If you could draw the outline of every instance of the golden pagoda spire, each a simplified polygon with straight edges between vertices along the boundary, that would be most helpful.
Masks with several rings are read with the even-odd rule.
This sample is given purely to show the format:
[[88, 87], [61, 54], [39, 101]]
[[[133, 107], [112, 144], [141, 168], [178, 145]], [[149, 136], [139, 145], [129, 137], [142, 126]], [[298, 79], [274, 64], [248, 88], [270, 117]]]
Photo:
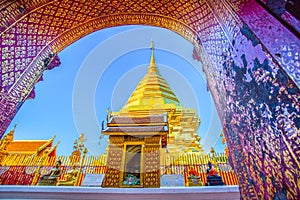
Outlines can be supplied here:
[[160, 73], [155, 61], [154, 50], [155, 50], [153, 40], [150, 45], [151, 49], [151, 55], [150, 62], [148, 66], [148, 70], [142, 79], [141, 79], [122, 109], [116, 112], [112, 112], [112, 116], [134, 117], [143, 119], [145, 117], [156, 115], [163, 115], [167, 114], [169, 129], [168, 140], [167, 144], [168, 152], [175, 155], [186, 152], [203, 152], [200, 142], [200, 138], [198, 135], [197, 130], [200, 124], [200, 120], [194, 109], [184, 107], [179, 100], [165, 79]]
[[127, 102], [121, 110], [121, 112], [124, 112], [140, 110], [148, 110], [154, 111], [154, 107], [158, 109], [163, 110], [167, 107], [167, 108], [171, 107], [175, 107], [181, 105], [178, 99], [164, 78], [160, 74], [155, 62], [154, 50], [154, 42], [152, 41], [150, 46], [152, 51], [147, 73], [145, 75], [139, 83], [136, 88], [131, 95]]

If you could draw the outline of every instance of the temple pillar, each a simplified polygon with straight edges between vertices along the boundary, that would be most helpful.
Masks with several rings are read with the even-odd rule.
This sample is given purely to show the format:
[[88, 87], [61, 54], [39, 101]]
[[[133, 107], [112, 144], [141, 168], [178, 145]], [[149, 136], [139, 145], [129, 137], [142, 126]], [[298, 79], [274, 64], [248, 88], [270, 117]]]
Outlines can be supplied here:
[[104, 187], [111, 187], [116, 188], [120, 187], [121, 176], [122, 170], [122, 165], [123, 149], [124, 137], [112, 136], [110, 136], [109, 141], [108, 151], [107, 164], [107, 169], [102, 185]]
[[145, 173], [144, 178], [144, 187], [147, 188], [156, 187], [160, 187], [160, 147], [159, 143], [160, 137], [158, 136], [153, 136], [155, 137], [147, 138], [144, 150], [144, 166], [145, 164], [144, 173]]

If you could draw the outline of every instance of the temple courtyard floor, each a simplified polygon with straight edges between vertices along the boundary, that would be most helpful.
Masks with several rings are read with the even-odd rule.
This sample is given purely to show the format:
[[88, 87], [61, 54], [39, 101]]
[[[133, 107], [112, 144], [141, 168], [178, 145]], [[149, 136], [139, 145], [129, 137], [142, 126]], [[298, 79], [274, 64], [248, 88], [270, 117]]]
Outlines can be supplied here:
[[204, 199], [215, 200], [220, 199], [224, 200], [226, 199], [231, 200], [236, 199], [240, 199], [240, 195], [238, 186], [220, 186], [198, 187], [172, 187], [150, 188], [110, 188], [88, 187], [78, 187], [56, 186], [24, 186], [2, 185], [0, 188], [0, 198], [3, 199], [73, 199], [71, 200], [79, 199], [83, 200], [88, 199], [108, 199], [112, 200], [117, 199], [128, 199], [133, 200], [138, 199], [149, 200], [160, 199], [158, 200], [169, 199], [173, 200], [192, 199]]

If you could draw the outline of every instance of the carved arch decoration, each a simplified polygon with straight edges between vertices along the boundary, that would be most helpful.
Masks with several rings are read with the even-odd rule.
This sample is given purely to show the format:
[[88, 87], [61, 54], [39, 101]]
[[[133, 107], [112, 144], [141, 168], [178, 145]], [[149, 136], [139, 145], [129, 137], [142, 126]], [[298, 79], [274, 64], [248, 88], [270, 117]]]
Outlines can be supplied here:
[[[0, 135], [3, 135], [7, 127], [22, 104], [34, 94], [34, 86], [41, 78], [44, 71], [59, 65], [60, 61], [57, 55], [60, 51], [75, 41], [94, 31], [113, 26], [132, 24], [142, 24], [163, 27], [177, 32], [195, 45], [194, 57], [200, 59], [207, 77], [207, 83], [215, 102], [220, 118], [222, 122], [230, 151], [230, 158], [239, 180], [240, 190], [243, 198], [247, 199], [254, 198], [284, 198], [297, 199], [300, 193], [299, 168], [300, 147], [299, 136], [299, 118], [300, 108], [299, 104], [300, 66], [299, 55], [300, 51], [299, 30], [299, 20], [293, 18], [296, 32], [291, 30], [254, 0], [176, 0], [164, 1], [154, 0], [150, 1], [140, 0], [104, 0], [100, 1], [86, 0], [63, 1], [53, 0], [5, 0], [0, 3], [0, 64], [1, 68], [0, 79]], [[267, 4], [271, 0], [261, 0]]]

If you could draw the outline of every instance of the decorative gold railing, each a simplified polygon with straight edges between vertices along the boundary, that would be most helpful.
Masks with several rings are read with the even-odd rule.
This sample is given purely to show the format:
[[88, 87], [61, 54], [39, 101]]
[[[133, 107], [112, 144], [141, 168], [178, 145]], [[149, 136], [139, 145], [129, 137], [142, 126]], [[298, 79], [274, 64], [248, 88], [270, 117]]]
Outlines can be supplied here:
[[[196, 170], [200, 177], [202, 182], [206, 183], [206, 169], [208, 168], [207, 163], [212, 162], [217, 169], [220, 176], [222, 176], [223, 180], [226, 185], [237, 185], [238, 183], [237, 178], [228, 162], [228, 159], [225, 154], [220, 153], [213, 156], [196, 153], [189, 153], [179, 156], [165, 155], [161, 157], [161, 169], [160, 167], [161, 174], [182, 174], [186, 181], [190, 168]], [[5, 185], [31, 185], [40, 161], [40, 156], [16, 155], [7, 155], [0, 164], [0, 184]], [[107, 155], [103, 155], [99, 156], [86, 156], [84, 162], [80, 176], [77, 184], [81, 185], [86, 174], [105, 174], [106, 168]], [[40, 169], [38, 179], [41, 174], [47, 174], [55, 164], [57, 160], [61, 160], [62, 164], [62, 174], [59, 180], [64, 180], [67, 173], [73, 167], [70, 156], [54, 156], [45, 158]]]

